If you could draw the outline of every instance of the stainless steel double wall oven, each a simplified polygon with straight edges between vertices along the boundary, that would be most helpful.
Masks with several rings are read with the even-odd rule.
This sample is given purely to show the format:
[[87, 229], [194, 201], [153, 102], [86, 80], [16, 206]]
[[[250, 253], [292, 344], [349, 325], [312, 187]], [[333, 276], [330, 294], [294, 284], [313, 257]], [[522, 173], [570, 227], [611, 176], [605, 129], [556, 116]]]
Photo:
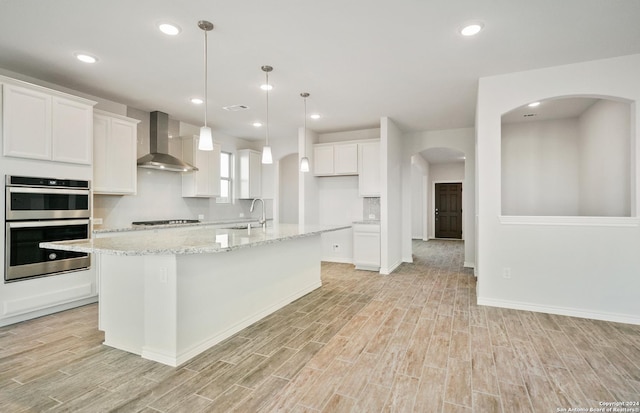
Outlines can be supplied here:
[[83, 180], [62, 179], [16, 176], [7, 175], [5, 181], [6, 197], [5, 220], [5, 282], [15, 281], [88, 268], [91, 262], [89, 254], [43, 249], [39, 247], [39, 242], [83, 239], [90, 238], [91, 199], [90, 182]]

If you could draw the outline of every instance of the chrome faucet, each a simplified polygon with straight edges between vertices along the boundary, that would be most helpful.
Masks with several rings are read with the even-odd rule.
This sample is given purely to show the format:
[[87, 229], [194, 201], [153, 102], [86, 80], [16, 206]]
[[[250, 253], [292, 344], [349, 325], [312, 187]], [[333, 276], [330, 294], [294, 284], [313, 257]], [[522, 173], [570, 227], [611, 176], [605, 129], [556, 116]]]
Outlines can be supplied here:
[[256, 198], [252, 200], [252, 201], [250, 209], [250, 212], [253, 212], [255, 203], [257, 201], [261, 201], [262, 205], [262, 212], [261, 217], [258, 222], [263, 228], [263, 230], [266, 230], [266, 222], [265, 207], [264, 200], [260, 198]]

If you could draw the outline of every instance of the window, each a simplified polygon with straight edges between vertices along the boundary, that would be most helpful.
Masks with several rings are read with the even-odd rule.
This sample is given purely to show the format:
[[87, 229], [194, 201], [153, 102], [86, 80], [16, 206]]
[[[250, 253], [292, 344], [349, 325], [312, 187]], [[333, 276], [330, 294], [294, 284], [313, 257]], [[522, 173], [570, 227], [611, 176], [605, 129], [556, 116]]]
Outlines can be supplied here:
[[220, 159], [220, 196], [216, 198], [216, 203], [231, 203], [232, 174], [231, 173], [232, 157], [231, 153], [225, 152], [221, 152]]

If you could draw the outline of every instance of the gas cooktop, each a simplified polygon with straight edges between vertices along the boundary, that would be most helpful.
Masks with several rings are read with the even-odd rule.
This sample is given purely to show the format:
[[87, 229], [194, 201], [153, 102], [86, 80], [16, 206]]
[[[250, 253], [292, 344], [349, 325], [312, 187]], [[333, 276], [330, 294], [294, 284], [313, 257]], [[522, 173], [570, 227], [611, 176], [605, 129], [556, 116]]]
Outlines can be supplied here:
[[161, 225], [182, 224], [191, 223], [198, 223], [201, 221], [194, 219], [172, 219], [170, 220], [164, 220], [144, 221], [132, 222], [132, 226], [133, 225], [152, 226]]

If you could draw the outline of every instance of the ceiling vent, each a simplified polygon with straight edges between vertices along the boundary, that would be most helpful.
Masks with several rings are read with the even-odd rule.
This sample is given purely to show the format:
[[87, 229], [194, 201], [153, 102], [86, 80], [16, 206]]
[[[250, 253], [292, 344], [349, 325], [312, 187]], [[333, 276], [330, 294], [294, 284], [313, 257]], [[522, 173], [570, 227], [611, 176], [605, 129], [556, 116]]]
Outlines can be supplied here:
[[232, 106], [227, 106], [223, 107], [223, 109], [231, 112], [241, 111], [249, 109], [249, 106], [245, 105], [230, 105]]

